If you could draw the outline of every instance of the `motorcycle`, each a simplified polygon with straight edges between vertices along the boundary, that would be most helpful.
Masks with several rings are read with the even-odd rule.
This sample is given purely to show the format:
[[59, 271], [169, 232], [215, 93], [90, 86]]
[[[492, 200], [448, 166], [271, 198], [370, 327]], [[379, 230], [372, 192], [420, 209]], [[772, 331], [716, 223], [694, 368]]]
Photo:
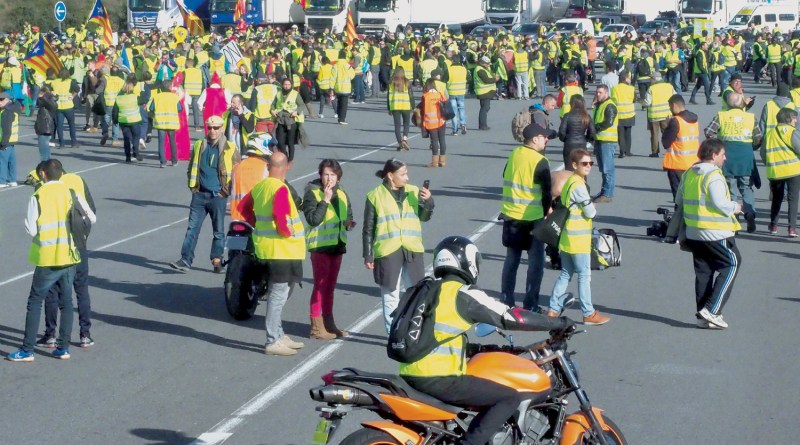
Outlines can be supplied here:
[[262, 274], [258, 273], [257, 262], [251, 240], [251, 235], [254, 229], [251, 225], [244, 221], [235, 220], [230, 223], [225, 245], [228, 251], [228, 256], [225, 262], [226, 270], [224, 285], [225, 302], [228, 313], [236, 320], [246, 320], [252, 317], [256, 309], [260, 297], [266, 294], [267, 283]]
[[[552, 331], [549, 339], [523, 347], [514, 347], [513, 338], [492, 326], [479, 324], [476, 329], [478, 337], [497, 332], [509, 341], [509, 345], [481, 345], [478, 352], [468, 360], [467, 374], [510, 386], [521, 392], [548, 393], [547, 398], [538, 404], [529, 399], [521, 402], [516, 412], [488, 442], [492, 445], [628, 445], [617, 425], [605, 415], [602, 409], [592, 406], [579, 380], [576, 364], [567, 348], [567, 342], [575, 334], [583, 331], [560, 332]], [[363, 422], [361, 428], [345, 438], [339, 445], [451, 445], [459, 443], [478, 412], [467, 407], [453, 406], [414, 389], [398, 375], [370, 373], [351, 368], [329, 372], [322, 377], [324, 385], [310, 389], [310, 398], [325, 405], [317, 407], [321, 418], [314, 435], [314, 445], [328, 444], [345, 416], [352, 411], [365, 409], [374, 412], [384, 420]], [[580, 410], [567, 414], [569, 394], [575, 394]]]

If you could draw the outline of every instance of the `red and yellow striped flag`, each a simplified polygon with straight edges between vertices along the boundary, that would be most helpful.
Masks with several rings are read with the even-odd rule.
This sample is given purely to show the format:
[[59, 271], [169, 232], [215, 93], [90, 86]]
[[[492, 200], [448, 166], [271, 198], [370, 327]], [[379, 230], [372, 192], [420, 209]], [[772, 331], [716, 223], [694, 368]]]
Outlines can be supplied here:
[[109, 15], [101, 0], [96, 0], [88, 19], [88, 23], [95, 23], [102, 28], [103, 43], [107, 46], [111, 46], [113, 43], [113, 34]]
[[346, 33], [347, 41], [348, 45], [353, 45], [353, 43], [357, 38], [356, 28], [354, 22], [353, 14], [352, 13], [352, 9], [348, 8], [347, 20], [346, 29]]
[[296, 3], [300, 5], [303, 9], [306, 9], [307, 5], [307, 1], [305, 0], [294, 0], [295, 2]]
[[201, 19], [194, 12], [187, 8], [184, 3], [179, 1], [177, 4], [184, 21], [184, 26], [187, 28], [189, 35], [194, 36], [203, 35], [205, 32], [203, 23]]
[[55, 53], [49, 43], [40, 36], [39, 40], [31, 49], [24, 58], [23, 63], [27, 66], [35, 70], [41, 74], [46, 76], [46, 71], [50, 68], [54, 69], [57, 75], [63, 67], [63, 65], [61, 61]]
[[246, 5], [245, 0], [237, 0], [237, 1], [233, 15], [233, 22], [238, 23], [244, 16], [246, 12]]

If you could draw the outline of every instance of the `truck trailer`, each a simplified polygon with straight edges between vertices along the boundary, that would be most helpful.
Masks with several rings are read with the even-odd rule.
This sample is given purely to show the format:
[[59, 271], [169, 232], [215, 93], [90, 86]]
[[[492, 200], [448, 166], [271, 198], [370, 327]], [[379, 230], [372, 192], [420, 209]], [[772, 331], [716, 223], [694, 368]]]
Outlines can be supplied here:
[[[249, 25], [281, 25], [285, 26], [302, 25], [305, 21], [305, 13], [301, 5], [292, 0], [247, 0], [245, 6], [245, 13], [242, 18]], [[210, 0], [210, 18], [212, 29], [229, 26], [234, 26], [233, 14], [238, 0]]]
[[437, 29], [441, 25], [453, 25], [457, 28], [460, 27], [465, 34], [485, 22], [484, 0], [411, 0], [411, 17], [410, 24], [413, 29]]
[[542, 22], [549, 22], [564, 17], [569, 5], [569, 0], [486, 0], [485, 7], [485, 11], [486, 23], [500, 25], [509, 28], [517, 24], [523, 23]]

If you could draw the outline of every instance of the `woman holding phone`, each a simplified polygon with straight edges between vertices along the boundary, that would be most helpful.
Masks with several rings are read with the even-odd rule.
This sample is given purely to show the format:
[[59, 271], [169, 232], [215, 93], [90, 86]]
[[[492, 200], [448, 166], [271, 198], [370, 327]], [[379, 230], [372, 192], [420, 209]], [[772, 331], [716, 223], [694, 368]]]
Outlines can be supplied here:
[[325, 159], [318, 165], [319, 178], [312, 181], [307, 184], [303, 201], [303, 212], [310, 229], [306, 237], [312, 265], [314, 281], [310, 302], [311, 338], [327, 340], [347, 336], [347, 332], [341, 330], [336, 326], [332, 312], [333, 308], [334, 293], [343, 256], [346, 252], [347, 232], [355, 226], [349, 197], [340, 185], [343, 172], [340, 163], [332, 159]]
[[388, 334], [391, 324], [392, 314], [399, 302], [401, 292], [424, 278], [424, 248], [422, 237], [421, 223], [431, 219], [434, 204], [430, 190], [426, 187], [420, 189], [408, 183], [409, 179], [408, 168], [404, 162], [391, 158], [376, 174], [383, 182], [367, 194], [364, 214], [363, 241], [363, 255], [366, 268], [373, 271], [375, 281], [380, 287], [383, 304], [385, 327]]

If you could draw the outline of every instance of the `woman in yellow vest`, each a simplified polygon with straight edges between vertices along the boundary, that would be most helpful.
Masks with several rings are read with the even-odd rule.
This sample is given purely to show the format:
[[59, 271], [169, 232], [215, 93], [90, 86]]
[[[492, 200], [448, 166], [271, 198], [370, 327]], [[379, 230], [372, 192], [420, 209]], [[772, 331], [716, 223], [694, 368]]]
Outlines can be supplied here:
[[798, 120], [798, 113], [794, 110], [784, 108], [779, 111], [777, 117], [778, 124], [776, 128], [767, 132], [764, 143], [761, 147], [761, 155], [766, 165], [766, 172], [769, 180], [772, 199], [770, 213], [770, 223], [768, 227], [770, 234], [777, 234], [777, 223], [783, 201], [788, 190], [788, 237], [793, 238], [797, 237], [796, 225], [798, 204], [798, 198], [800, 194], [800, 134], [795, 130]]
[[547, 315], [553, 317], [560, 316], [564, 303], [568, 296], [566, 289], [574, 274], [578, 273], [578, 293], [584, 324], [591, 325], [601, 325], [608, 322], [609, 318], [602, 315], [592, 305], [590, 282], [591, 278], [592, 220], [596, 215], [596, 209], [592, 202], [586, 181], [593, 165], [591, 154], [585, 149], [575, 149], [570, 154], [570, 163], [573, 173], [563, 186], [560, 199], [562, 205], [570, 210], [559, 239], [559, 247], [562, 267], [561, 272], [555, 283], [551, 296], [550, 305]]
[[140, 109], [141, 102], [140, 96], [136, 91], [135, 85], [136, 81], [135, 76], [131, 76], [125, 83], [120, 93], [117, 97], [112, 112], [112, 119], [114, 124], [119, 125], [123, 135], [126, 163], [131, 163], [131, 154], [139, 161], [142, 161], [142, 156], [139, 150], [138, 142], [140, 138], [140, 131], [142, 119]]
[[277, 148], [288, 156], [290, 162], [294, 160], [295, 147], [300, 127], [304, 121], [304, 116], [303, 112], [304, 104], [297, 90], [293, 89], [292, 80], [288, 77], [283, 79], [281, 85], [282, 89], [275, 98], [272, 108], [272, 113], [276, 123], [275, 132], [275, 136], [277, 140]]
[[154, 93], [148, 105], [148, 111], [153, 117], [153, 127], [158, 131], [158, 146], [160, 163], [160, 167], [164, 168], [167, 163], [165, 153], [166, 138], [169, 138], [171, 153], [172, 167], [178, 164], [176, 137], [176, 132], [180, 127], [179, 113], [183, 111], [179, 96], [171, 91], [171, 81], [164, 81], [161, 86], [160, 91]]
[[184, 71], [184, 76], [183, 87], [191, 107], [193, 123], [193, 130], [199, 131], [202, 120], [202, 114], [198, 103], [198, 99], [204, 89], [203, 75], [202, 71], [196, 67], [196, 58], [186, 58], [186, 68]]
[[392, 319], [391, 315], [399, 303], [400, 292], [424, 278], [424, 247], [422, 239], [421, 223], [431, 219], [434, 204], [430, 190], [424, 187], [420, 189], [408, 183], [409, 179], [407, 165], [399, 160], [390, 158], [376, 174], [383, 182], [369, 192], [366, 197], [364, 226], [362, 231], [363, 239], [363, 257], [366, 268], [373, 271], [375, 282], [379, 285], [382, 298], [385, 327], [388, 334]]
[[387, 105], [389, 113], [393, 116], [395, 134], [398, 145], [397, 150], [409, 150], [408, 137], [410, 126], [411, 112], [414, 101], [414, 97], [410, 82], [406, 79], [404, 69], [399, 65], [394, 71], [389, 85], [387, 99]]
[[354, 220], [349, 197], [340, 185], [343, 172], [339, 162], [333, 159], [324, 159], [319, 165], [319, 179], [312, 181], [307, 184], [303, 202], [303, 212], [309, 227], [306, 239], [312, 265], [314, 281], [310, 302], [311, 338], [326, 339], [347, 336], [347, 332], [337, 328], [333, 315], [334, 293], [343, 256], [346, 252], [347, 234], [356, 224]]

